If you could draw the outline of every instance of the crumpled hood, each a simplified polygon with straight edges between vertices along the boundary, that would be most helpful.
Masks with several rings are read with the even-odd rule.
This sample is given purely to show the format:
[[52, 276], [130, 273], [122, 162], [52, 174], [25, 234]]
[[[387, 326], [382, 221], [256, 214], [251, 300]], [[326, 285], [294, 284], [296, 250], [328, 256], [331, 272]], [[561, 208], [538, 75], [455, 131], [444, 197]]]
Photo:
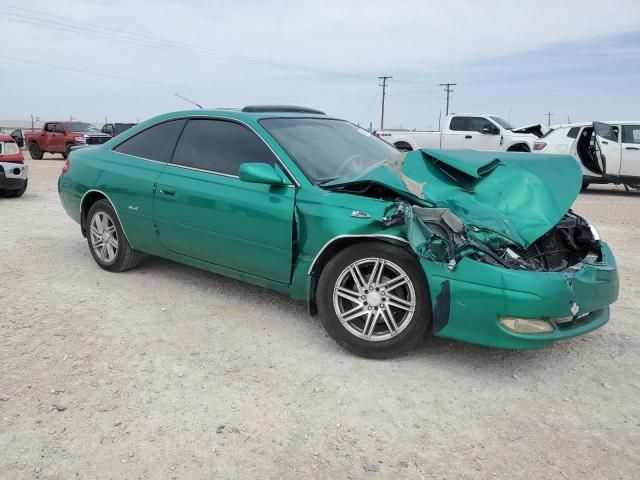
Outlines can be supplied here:
[[345, 177], [325, 183], [322, 187], [336, 187], [370, 183], [381, 184], [420, 204], [449, 209], [469, 226], [485, 228], [502, 234], [525, 249], [556, 225], [571, 206], [580, 192], [582, 177], [580, 166], [571, 155], [549, 155], [512, 152], [490, 152], [466, 150], [434, 150], [424, 149], [390, 157], [387, 161], [359, 174]]

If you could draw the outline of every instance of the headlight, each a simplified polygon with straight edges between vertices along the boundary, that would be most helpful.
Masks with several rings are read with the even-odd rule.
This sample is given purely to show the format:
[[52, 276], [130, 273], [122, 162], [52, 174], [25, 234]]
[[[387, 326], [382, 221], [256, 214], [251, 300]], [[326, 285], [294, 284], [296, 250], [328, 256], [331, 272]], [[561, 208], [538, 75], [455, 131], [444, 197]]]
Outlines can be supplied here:
[[548, 333], [553, 332], [554, 328], [553, 325], [546, 320], [529, 319], [514, 317], [501, 317], [499, 321], [502, 326], [515, 333], [526, 334]]
[[86, 143], [86, 138], [83, 136], [77, 136], [73, 138], [75, 139], [74, 140], [80, 143]]

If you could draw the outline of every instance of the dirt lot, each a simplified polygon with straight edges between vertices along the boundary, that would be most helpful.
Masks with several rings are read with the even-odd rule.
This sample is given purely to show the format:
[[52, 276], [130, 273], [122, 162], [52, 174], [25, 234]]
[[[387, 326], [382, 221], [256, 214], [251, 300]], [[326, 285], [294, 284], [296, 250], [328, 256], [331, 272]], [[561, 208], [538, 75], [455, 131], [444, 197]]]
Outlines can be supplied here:
[[575, 208], [598, 225], [601, 236], [610, 242], [619, 262], [622, 290], [609, 324], [597, 332], [535, 352], [511, 352], [434, 339], [410, 355], [391, 361], [367, 361], [344, 352], [325, 335], [317, 319], [307, 315], [305, 307], [278, 294], [157, 258], [148, 259], [139, 269], [123, 274], [109, 274], [93, 262], [77, 225], [65, 214], [57, 198], [56, 181], [62, 165], [60, 158], [31, 162], [30, 186], [23, 198], [0, 201], [0, 478], [35, 478], [197, 478], [466, 479], [489, 478], [528, 479], [637, 479], [640, 475], [640, 249], [640, 196], [611, 188], [593, 189], [580, 196]]

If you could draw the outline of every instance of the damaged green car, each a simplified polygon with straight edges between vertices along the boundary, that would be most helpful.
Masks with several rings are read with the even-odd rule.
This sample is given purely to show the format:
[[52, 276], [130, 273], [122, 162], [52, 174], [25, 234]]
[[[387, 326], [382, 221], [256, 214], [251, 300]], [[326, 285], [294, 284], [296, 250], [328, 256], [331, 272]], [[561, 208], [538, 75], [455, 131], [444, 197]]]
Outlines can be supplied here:
[[583, 334], [605, 325], [618, 294], [618, 279], [614, 255], [587, 220], [569, 209], [581, 189], [581, 170], [572, 156], [534, 155], [523, 153], [426, 150], [403, 153], [353, 124], [305, 108], [273, 106], [226, 110], [197, 110], [166, 114], [146, 121], [102, 145], [85, 147], [71, 152], [58, 183], [62, 205], [79, 226], [99, 267], [119, 273], [137, 265], [145, 252], [280, 291], [307, 303], [312, 314], [317, 312], [328, 333], [342, 346], [365, 357], [387, 357], [412, 349], [429, 334], [500, 348], [529, 349], [546, 347], [557, 340]]

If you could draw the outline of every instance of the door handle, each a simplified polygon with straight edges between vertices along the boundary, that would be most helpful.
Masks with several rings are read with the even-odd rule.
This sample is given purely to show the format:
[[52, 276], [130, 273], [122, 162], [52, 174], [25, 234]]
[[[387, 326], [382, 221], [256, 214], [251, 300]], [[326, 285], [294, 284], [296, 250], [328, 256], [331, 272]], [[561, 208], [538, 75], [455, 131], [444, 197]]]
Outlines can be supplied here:
[[465, 139], [471, 139], [472, 137], [472, 135], [465, 135]]
[[602, 142], [603, 144], [607, 144], [608, 146], [608, 142], [604, 140]]
[[625, 147], [626, 150], [640, 150], [640, 148], [638, 147]]
[[175, 197], [176, 193], [174, 189], [171, 187], [165, 186], [161, 185], [163, 186], [159, 186], [159, 191], [162, 195], [170, 197]]

